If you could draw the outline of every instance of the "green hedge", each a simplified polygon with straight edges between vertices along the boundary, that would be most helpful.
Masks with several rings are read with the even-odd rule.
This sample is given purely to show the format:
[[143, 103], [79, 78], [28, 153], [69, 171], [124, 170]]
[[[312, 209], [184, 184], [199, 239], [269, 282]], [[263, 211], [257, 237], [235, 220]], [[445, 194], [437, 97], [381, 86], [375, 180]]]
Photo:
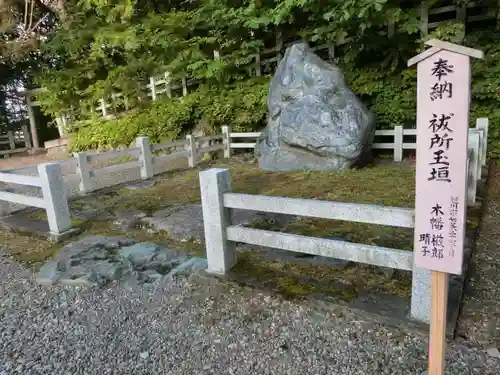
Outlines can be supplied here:
[[[155, 143], [165, 140], [175, 139], [201, 125], [208, 134], [220, 133], [220, 125], [231, 125], [235, 131], [253, 131], [262, 129], [265, 125], [267, 114], [267, 97], [269, 78], [255, 78], [225, 87], [202, 87], [183, 98], [158, 100], [145, 107], [131, 111], [116, 120], [106, 121], [95, 119], [75, 124], [73, 150], [99, 149], [129, 145], [137, 136], [146, 135]], [[391, 128], [395, 125], [414, 126], [416, 107], [416, 68], [403, 68], [385, 71], [376, 65], [350, 70], [344, 66], [345, 77], [350, 87], [375, 114], [378, 128]], [[465, 44], [483, 49], [485, 53], [485, 60], [474, 60], [472, 66], [472, 101], [470, 119], [472, 127], [477, 117], [488, 117], [490, 121], [489, 142], [489, 154], [495, 157], [500, 153], [500, 45], [496, 41], [500, 39], [500, 32], [470, 34]]]
[[201, 125], [207, 133], [212, 134], [220, 133], [220, 125], [231, 125], [235, 131], [245, 131], [258, 130], [264, 125], [267, 113], [267, 100], [268, 78], [256, 78], [223, 88], [213, 88], [202, 87], [182, 98], [166, 99], [158, 100], [145, 107], [132, 110], [116, 119], [106, 120], [95, 118], [73, 124], [71, 130], [73, 134], [72, 151], [78, 151], [92, 149], [103, 149], [129, 146], [137, 136], [148, 136], [153, 144], [174, 139], [190, 131], [197, 125]]

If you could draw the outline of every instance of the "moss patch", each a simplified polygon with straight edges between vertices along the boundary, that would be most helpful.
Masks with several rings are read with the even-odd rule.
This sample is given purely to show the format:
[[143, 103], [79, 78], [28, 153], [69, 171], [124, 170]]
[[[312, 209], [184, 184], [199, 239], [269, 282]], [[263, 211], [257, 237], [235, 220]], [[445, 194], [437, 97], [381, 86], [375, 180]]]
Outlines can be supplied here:
[[313, 294], [324, 294], [345, 301], [349, 301], [366, 291], [376, 291], [401, 296], [409, 296], [411, 292], [411, 275], [407, 273], [397, 273], [395, 277], [389, 278], [377, 267], [359, 264], [354, 264], [344, 269], [337, 269], [327, 265], [310, 265], [298, 264], [282, 261], [264, 259], [264, 252], [255, 249], [239, 254], [238, 262], [232, 272], [232, 276], [239, 280], [264, 287], [273, 289], [287, 296], [298, 298]]
[[[150, 233], [146, 230], [133, 230], [127, 233], [123, 233], [111, 226], [113, 213], [119, 210], [140, 210], [149, 214], [172, 205], [200, 202], [199, 181], [199, 171], [208, 167], [229, 168], [232, 174], [232, 185], [235, 192], [276, 196], [312, 198], [334, 201], [379, 204], [408, 207], [414, 206], [414, 168], [407, 165], [384, 164], [368, 168], [335, 173], [306, 172], [284, 173], [276, 173], [261, 171], [256, 165], [242, 164], [235, 159], [225, 161], [217, 161], [202, 163], [199, 168], [167, 172], [155, 178], [156, 184], [152, 188], [132, 190], [121, 188], [99, 192], [94, 195], [70, 202], [71, 211], [83, 209], [88, 205], [102, 213], [96, 220], [86, 222], [74, 219], [73, 224], [83, 229], [81, 236], [93, 234], [126, 235], [141, 241], [162, 243], [167, 246], [203, 256], [205, 251], [201, 244], [193, 242], [176, 243], [165, 233]], [[380, 226], [318, 219], [300, 218], [282, 227], [270, 222], [261, 225], [267, 229], [323, 237], [334, 236], [350, 241], [411, 250], [411, 230]], [[40, 239], [29, 238], [18, 243], [9, 237], [4, 240], [12, 243], [12, 253], [20, 260], [30, 263], [41, 261], [53, 255], [58, 250], [53, 245]], [[46, 220], [45, 214], [42, 210], [30, 214], [33, 218]]]

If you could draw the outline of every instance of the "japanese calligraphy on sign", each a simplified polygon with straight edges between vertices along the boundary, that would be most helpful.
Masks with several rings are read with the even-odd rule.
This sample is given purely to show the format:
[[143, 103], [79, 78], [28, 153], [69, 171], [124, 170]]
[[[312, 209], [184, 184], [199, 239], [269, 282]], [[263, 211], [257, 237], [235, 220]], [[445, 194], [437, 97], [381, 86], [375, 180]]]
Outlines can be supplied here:
[[415, 240], [414, 244], [415, 260], [417, 266], [443, 272], [460, 274], [462, 269], [467, 177], [467, 141], [470, 88], [470, 64], [468, 56], [445, 50], [441, 50], [418, 63], [417, 133], [417, 162]]

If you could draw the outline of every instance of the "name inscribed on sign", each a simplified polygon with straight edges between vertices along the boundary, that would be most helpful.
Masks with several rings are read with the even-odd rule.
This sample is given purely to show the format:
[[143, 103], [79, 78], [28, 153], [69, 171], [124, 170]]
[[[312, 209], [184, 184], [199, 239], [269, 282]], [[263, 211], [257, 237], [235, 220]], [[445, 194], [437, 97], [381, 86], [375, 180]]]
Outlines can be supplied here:
[[417, 134], [417, 166], [415, 239], [414, 248], [416, 265], [421, 267], [444, 272], [461, 274], [463, 253], [462, 255], [466, 203], [467, 153], [467, 142], [470, 72], [469, 57], [443, 50], [418, 63]]

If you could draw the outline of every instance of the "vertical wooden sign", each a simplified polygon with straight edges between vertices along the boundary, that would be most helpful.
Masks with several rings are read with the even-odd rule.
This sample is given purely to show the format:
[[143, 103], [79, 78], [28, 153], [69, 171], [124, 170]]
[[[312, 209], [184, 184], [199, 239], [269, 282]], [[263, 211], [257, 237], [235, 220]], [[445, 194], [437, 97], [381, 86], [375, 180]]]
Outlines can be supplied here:
[[470, 56], [482, 58], [482, 52], [446, 42], [432, 40], [426, 43], [432, 47], [408, 61], [409, 67], [417, 62], [417, 141], [414, 258], [417, 267], [432, 270], [432, 302], [429, 356], [429, 375], [444, 375], [444, 364], [448, 283], [448, 274], [461, 274], [462, 270], [467, 201], [467, 145], [470, 98]]

